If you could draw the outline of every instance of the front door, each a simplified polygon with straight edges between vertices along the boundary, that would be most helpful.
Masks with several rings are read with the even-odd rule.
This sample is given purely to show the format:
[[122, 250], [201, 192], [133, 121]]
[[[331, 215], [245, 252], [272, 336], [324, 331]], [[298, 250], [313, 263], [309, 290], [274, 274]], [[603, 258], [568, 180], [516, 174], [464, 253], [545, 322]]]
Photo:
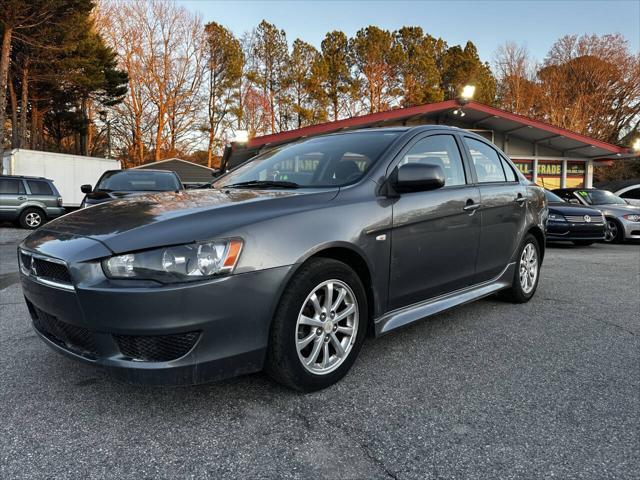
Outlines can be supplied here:
[[473, 281], [480, 230], [480, 217], [475, 210], [480, 202], [479, 188], [471, 184], [469, 173], [465, 168], [458, 142], [452, 134], [433, 134], [414, 141], [401, 156], [398, 166], [413, 162], [441, 165], [445, 174], [445, 186], [436, 190], [402, 194], [393, 207], [393, 226], [392, 230], [389, 296], [389, 311], [468, 286]]
[[520, 183], [512, 167], [492, 146], [475, 138], [465, 137], [480, 189], [481, 205], [479, 211], [482, 223], [477, 261], [475, 283], [479, 283], [496, 278], [507, 266], [519, 245], [525, 225], [526, 211], [526, 189]]

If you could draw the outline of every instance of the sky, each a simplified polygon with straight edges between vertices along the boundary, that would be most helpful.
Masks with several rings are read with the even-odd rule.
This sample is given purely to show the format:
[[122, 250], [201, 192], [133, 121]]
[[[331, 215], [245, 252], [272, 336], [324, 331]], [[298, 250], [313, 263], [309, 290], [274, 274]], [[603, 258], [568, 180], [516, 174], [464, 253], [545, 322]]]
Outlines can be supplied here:
[[371, 24], [391, 30], [407, 25], [419, 25], [427, 33], [444, 39], [450, 45], [465, 43], [471, 39], [477, 47], [483, 61], [492, 61], [496, 48], [509, 40], [526, 45], [535, 60], [542, 61], [554, 41], [566, 34], [591, 34], [620, 33], [625, 36], [634, 52], [640, 52], [640, 0], [602, 0], [474, 1], [463, 0], [435, 1], [416, 0], [412, 1], [365, 0], [355, 1], [324, 0], [320, 1], [186, 0], [177, 2], [194, 12], [199, 12], [205, 22], [215, 21], [225, 26], [238, 35], [251, 30], [263, 19], [286, 31], [289, 44], [298, 37], [318, 47], [327, 31], [341, 30], [351, 37], [356, 31]]

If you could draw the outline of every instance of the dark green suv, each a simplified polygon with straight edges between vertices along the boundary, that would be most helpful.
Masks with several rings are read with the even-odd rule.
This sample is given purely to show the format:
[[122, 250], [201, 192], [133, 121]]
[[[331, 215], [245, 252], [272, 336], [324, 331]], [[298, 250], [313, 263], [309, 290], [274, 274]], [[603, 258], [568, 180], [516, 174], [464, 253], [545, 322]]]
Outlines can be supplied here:
[[37, 228], [47, 220], [58, 217], [65, 213], [62, 203], [62, 198], [51, 180], [39, 177], [11, 176], [0, 176], [0, 221], [6, 220], [19, 223], [24, 228], [33, 229]]

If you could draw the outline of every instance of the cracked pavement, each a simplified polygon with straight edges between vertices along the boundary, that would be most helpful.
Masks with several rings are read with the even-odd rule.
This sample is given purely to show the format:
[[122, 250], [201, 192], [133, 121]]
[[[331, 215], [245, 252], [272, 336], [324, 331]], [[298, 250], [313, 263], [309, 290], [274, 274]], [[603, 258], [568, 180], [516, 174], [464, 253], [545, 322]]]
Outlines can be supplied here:
[[455, 309], [376, 340], [368, 340], [352, 372], [340, 383], [324, 391], [304, 396], [284, 389], [260, 374], [194, 387], [141, 387], [115, 382], [98, 369], [72, 361], [48, 349], [32, 331], [16, 275], [15, 245], [27, 232], [9, 228], [0, 229], [0, 478], [276, 478], [379, 479], [594, 478], [638, 479], [640, 473], [640, 247], [636, 245], [561, 246], [548, 248], [539, 289], [533, 300], [524, 306], [503, 303], [491, 298]]

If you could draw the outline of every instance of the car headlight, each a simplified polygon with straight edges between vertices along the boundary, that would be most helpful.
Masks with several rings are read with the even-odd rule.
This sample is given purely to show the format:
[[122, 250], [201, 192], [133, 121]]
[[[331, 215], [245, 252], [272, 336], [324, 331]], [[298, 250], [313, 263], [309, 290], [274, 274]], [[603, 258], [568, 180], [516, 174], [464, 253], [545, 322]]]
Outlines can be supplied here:
[[550, 222], [560, 222], [565, 223], [567, 222], [566, 218], [562, 215], [555, 213], [549, 213], [548, 220]]
[[168, 247], [114, 256], [102, 261], [102, 268], [107, 277], [115, 279], [137, 279], [154, 280], [164, 283], [171, 283], [202, 280], [208, 278], [232, 272], [239, 258], [243, 242], [239, 239], [229, 239], [203, 242]]
[[636, 222], [640, 222], [640, 214], [627, 214], [622, 217], [629, 221]]

